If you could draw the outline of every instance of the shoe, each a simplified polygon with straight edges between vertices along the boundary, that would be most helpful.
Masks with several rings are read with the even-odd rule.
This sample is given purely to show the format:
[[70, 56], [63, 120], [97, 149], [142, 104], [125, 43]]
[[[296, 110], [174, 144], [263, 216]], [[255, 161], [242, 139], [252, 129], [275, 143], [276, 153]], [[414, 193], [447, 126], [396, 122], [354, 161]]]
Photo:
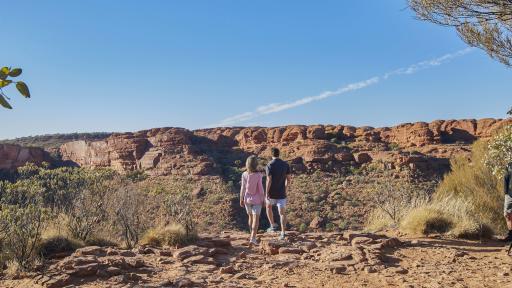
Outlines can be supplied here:
[[277, 228], [277, 224], [276, 226], [271, 225], [266, 231], [269, 233], [276, 232], [278, 227]]
[[512, 242], [512, 234], [508, 234], [505, 238], [500, 239], [501, 242]]
[[279, 238], [279, 240], [285, 240], [285, 233], [281, 232]]
[[259, 243], [256, 238], [252, 238], [254, 239], [250, 239], [249, 243], [257, 246], [258, 244], [259, 246]]

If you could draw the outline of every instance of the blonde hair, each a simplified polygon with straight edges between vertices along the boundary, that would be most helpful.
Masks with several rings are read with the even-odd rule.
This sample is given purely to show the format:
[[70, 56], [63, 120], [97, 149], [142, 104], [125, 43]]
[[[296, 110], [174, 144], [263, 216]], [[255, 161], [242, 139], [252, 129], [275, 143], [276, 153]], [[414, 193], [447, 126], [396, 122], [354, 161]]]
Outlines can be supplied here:
[[252, 173], [257, 172], [258, 163], [257, 161], [257, 157], [253, 155], [249, 157], [248, 157], [246, 161], [246, 166], [247, 172]]

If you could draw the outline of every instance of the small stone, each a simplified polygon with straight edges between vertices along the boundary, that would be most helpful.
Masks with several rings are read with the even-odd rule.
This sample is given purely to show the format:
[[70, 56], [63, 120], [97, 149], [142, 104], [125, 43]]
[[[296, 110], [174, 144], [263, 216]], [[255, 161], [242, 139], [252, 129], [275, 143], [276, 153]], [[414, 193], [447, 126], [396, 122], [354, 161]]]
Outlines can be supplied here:
[[83, 277], [95, 275], [97, 273], [99, 266], [99, 264], [97, 263], [93, 263], [84, 265], [80, 266], [75, 266], [75, 269], [70, 272], [69, 274], [74, 276]]
[[303, 250], [299, 248], [285, 247], [280, 247], [278, 251], [279, 254], [301, 254], [305, 252]]
[[122, 274], [122, 270], [120, 268], [114, 267], [109, 267], [105, 269], [105, 271], [110, 277], [112, 276], [116, 276]]
[[347, 270], [347, 267], [345, 266], [333, 266], [329, 267], [330, 272], [334, 274], [341, 274]]
[[122, 250], [124, 251], [120, 251], [119, 254], [120, 256], [127, 257], [135, 257], [136, 255], [136, 253], [132, 251], [128, 250]]
[[371, 266], [368, 266], [364, 268], [364, 271], [368, 274], [375, 273], [376, 271], [376, 269], [375, 268]]
[[164, 280], [157, 284], [159, 288], [160, 287], [170, 287], [174, 285], [173, 281], [169, 280]]
[[234, 267], [230, 265], [231, 266], [221, 267], [219, 271], [221, 275], [222, 274], [231, 274], [235, 273], [235, 271]]
[[158, 253], [158, 255], [168, 257], [172, 256], [172, 251], [168, 250], [159, 250]]
[[105, 256], [106, 254], [106, 249], [98, 246], [88, 246], [90, 247], [86, 247], [78, 249], [75, 251], [74, 255], [79, 256], [90, 256], [88, 255], [95, 256]]

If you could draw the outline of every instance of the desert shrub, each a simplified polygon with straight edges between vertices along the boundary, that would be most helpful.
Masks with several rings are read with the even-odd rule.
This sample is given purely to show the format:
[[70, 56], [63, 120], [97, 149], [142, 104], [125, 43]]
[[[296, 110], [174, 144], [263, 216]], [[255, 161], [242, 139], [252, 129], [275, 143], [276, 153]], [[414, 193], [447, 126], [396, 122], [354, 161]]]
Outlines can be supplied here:
[[[503, 210], [503, 193], [500, 188], [501, 183], [491, 170], [485, 163], [485, 159], [488, 147], [486, 143], [482, 141], [477, 141], [472, 148], [471, 160], [462, 157], [454, 158], [451, 162], [452, 171], [448, 174], [440, 184], [434, 196], [434, 204], [441, 205], [444, 210], [459, 215], [461, 210], [458, 206], [465, 205], [464, 215], [456, 217], [462, 220], [471, 218], [479, 224], [479, 226], [486, 225], [490, 227], [496, 232], [504, 231]], [[444, 202], [455, 206], [454, 208], [450, 207]]]
[[422, 205], [428, 202], [436, 183], [430, 182], [413, 182], [409, 180], [398, 179], [390, 180], [391, 177], [385, 177], [376, 182], [368, 188], [368, 192], [372, 197], [373, 203], [376, 207], [370, 214], [367, 220], [367, 228], [370, 230], [377, 230], [389, 227], [397, 227], [407, 213], [413, 209]]
[[490, 169], [495, 176], [500, 177], [502, 176], [508, 163], [512, 162], [512, 126], [506, 126], [496, 135], [489, 142], [487, 146], [486, 153], [484, 161], [486, 166]]
[[[238, 200], [238, 195], [234, 192], [234, 188], [230, 183], [226, 183], [222, 178], [216, 177], [201, 177], [199, 182], [197, 178], [190, 176], [186, 177], [180, 176], [167, 176], [169, 177], [154, 180], [140, 188], [154, 199], [150, 204], [155, 208], [147, 212], [149, 213], [155, 213], [156, 226], [171, 224], [176, 222], [169, 213], [169, 210], [174, 210], [171, 214], [181, 214], [167, 204], [176, 203], [179, 207], [182, 198], [185, 206], [180, 208], [188, 210], [189, 219], [195, 219], [193, 226], [198, 231], [207, 231], [211, 232], [220, 231], [231, 228], [239, 223], [235, 221], [242, 221], [243, 217], [234, 217], [239, 212], [233, 209], [240, 206], [233, 206]], [[191, 195], [198, 187], [204, 192], [200, 195]], [[151, 223], [154, 227], [155, 222]], [[242, 222], [246, 225], [245, 221]]]
[[392, 151], [399, 151], [400, 149], [400, 145], [394, 142], [392, 142], [388, 144], [388, 149]]
[[175, 223], [181, 226], [184, 230], [186, 235], [193, 235], [196, 231], [196, 224], [195, 220], [193, 216], [192, 205], [192, 201], [191, 197], [189, 193], [178, 193], [168, 195], [165, 201], [165, 210], [167, 217], [169, 217], [170, 221]]
[[141, 234], [146, 230], [148, 225], [151, 221], [147, 219], [146, 213], [147, 201], [146, 194], [137, 189], [133, 186], [123, 186], [115, 191], [115, 192], [109, 195], [110, 200], [108, 205], [109, 215], [108, 220], [111, 221], [111, 227], [113, 232], [121, 238], [127, 248], [133, 248], [138, 242]]
[[326, 230], [329, 231], [334, 231], [336, 227], [337, 226], [333, 223], [327, 223], [325, 227]]
[[343, 220], [338, 223], [338, 228], [341, 230], [345, 230], [349, 227], [349, 223], [347, 221]]
[[143, 170], [135, 170], [126, 173], [125, 176], [127, 179], [134, 183], [140, 182], [145, 180], [149, 177], [148, 176]]
[[161, 247], [165, 245], [173, 246], [177, 246], [186, 245], [194, 242], [197, 238], [197, 234], [193, 232], [191, 233], [186, 230], [184, 226], [177, 224], [172, 224], [162, 227], [152, 228], [147, 231], [142, 238], [141, 243], [152, 246]]
[[30, 269], [37, 256], [37, 246], [40, 240], [43, 229], [48, 216], [48, 211], [35, 204], [30, 204], [25, 206], [15, 205], [2, 205], [0, 209], [0, 221], [5, 232], [2, 242], [2, 249], [7, 258], [13, 261], [22, 269]]
[[45, 258], [52, 255], [65, 252], [71, 252], [75, 250], [84, 246], [84, 243], [78, 240], [68, 237], [64, 235], [51, 235], [53, 236], [43, 238], [37, 246], [37, 254]]
[[69, 232], [72, 236], [80, 240], [85, 241], [91, 236], [97, 227], [97, 226], [105, 217], [106, 213], [103, 200], [105, 195], [102, 190], [99, 191], [85, 190], [73, 199], [72, 205], [66, 213], [68, 217], [67, 220], [66, 225]]

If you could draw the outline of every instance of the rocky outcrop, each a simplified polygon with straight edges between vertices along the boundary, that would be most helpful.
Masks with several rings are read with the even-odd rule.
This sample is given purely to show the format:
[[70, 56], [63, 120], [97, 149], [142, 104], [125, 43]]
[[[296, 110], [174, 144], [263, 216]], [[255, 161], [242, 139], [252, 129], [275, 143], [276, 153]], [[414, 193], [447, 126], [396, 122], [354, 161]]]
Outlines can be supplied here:
[[47, 152], [40, 148], [34, 147], [22, 147], [17, 145], [11, 144], [0, 144], [0, 170], [13, 170], [24, 165], [28, 163], [33, 163], [39, 165], [44, 162], [52, 163], [51, 158]]
[[401, 124], [397, 126], [380, 128], [337, 125], [315, 125], [311, 126], [297, 125], [270, 128], [256, 127], [215, 128], [191, 131], [179, 128], [160, 128], [131, 133], [114, 134], [104, 140], [91, 142], [87, 141], [76, 141], [67, 143], [61, 146], [60, 151], [64, 159], [85, 167], [109, 167], [122, 172], [144, 169], [152, 175], [184, 174], [205, 175], [218, 173], [224, 165], [234, 166], [235, 159], [242, 160], [249, 154], [256, 154], [263, 157], [270, 157], [270, 147], [279, 147], [282, 151], [283, 157], [291, 161], [296, 171], [318, 170], [339, 171], [352, 166], [363, 165], [379, 159], [391, 166], [408, 166], [412, 169], [437, 169], [435, 165], [448, 163], [445, 159], [449, 159], [452, 155], [469, 152], [468, 145], [477, 139], [489, 137], [499, 128], [512, 123], [512, 119], [485, 119], [471, 120], [440, 120], [429, 123], [423, 122]]

